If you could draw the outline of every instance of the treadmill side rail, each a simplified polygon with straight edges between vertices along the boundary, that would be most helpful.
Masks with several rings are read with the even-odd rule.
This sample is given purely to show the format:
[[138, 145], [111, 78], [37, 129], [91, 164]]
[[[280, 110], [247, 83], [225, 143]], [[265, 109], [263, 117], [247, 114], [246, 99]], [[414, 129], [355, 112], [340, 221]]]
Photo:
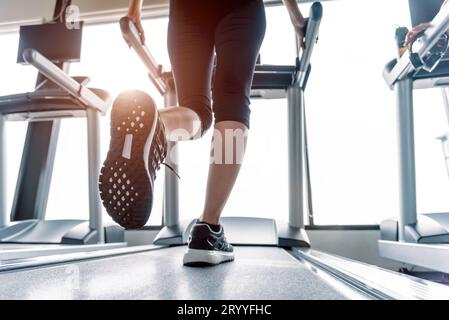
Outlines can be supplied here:
[[383, 257], [394, 260], [446, 273], [449, 273], [449, 244], [428, 244], [412, 243], [393, 241], [379, 240], [379, 254]]
[[96, 230], [89, 227], [89, 221], [81, 220], [27, 220], [25, 221], [13, 222], [8, 226], [4, 228], [0, 228], [0, 242], [5, 243], [28, 244], [68, 244], [72, 245], [99, 244], [99, 233], [101, 232], [108, 243], [113, 243], [124, 242], [124, 229], [115, 225], [106, 226], [99, 230]]
[[[332, 254], [330, 254], [310, 249], [293, 249], [293, 255], [315, 264], [318, 267], [328, 272], [337, 278], [377, 299], [396, 300], [430, 300], [441, 299], [446, 300], [449, 296], [449, 287], [445, 285], [417, 278], [386, 269]], [[446, 256], [446, 262], [449, 261]]]

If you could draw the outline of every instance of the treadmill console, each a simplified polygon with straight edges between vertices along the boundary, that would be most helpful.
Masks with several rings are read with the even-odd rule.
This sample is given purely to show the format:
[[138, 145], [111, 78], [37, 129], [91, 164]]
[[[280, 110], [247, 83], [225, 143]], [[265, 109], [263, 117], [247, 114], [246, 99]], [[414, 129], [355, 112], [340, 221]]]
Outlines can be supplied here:
[[27, 64], [23, 57], [24, 50], [29, 49], [34, 49], [51, 61], [55, 63], [68, 62], [79, 62], [81, 57], [82, 28], [83, 24], [81, 22], [78, 29], [70, 29], [63, 23], [45, 23], [47, 24], [21, 26], [20, 30], [19, 51], [18, 49], [17, 63], [22, 64]]

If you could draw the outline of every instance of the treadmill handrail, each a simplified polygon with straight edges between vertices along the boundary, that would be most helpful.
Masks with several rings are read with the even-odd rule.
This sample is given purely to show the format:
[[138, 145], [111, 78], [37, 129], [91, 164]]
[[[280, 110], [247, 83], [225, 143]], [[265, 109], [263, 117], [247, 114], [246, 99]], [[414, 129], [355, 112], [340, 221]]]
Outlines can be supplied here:
[[25, 49], [23, 55], [25, 61], [35, 67], [42, 74], [72, 96], [83, 104], [102, 113], [106, 113], [110, 102], [102, 99], [89, 89], [79, 83], [68, 75], [36, 50], [34, 49]]
[[[0, 114], [4, 113], [2, 107], [6, 107], [7, 110], [9, 106], [14, 105], [39, 104], [56, 104], [62, 101], [71, 101], [76, 110], [80, 108], [78, 107], [84, 105], [71, 95], [66, 92], [59, 89], [46, 89], [37, 91], [11, 95], [5, 96], [0, 97]], [[93, 91], [96, 95], [102, 97], [97, 93], [103, 94], [109, 101], [109, 94], [105, 91], [100, 89], [88, 88]], [[63, 107], [64, 111], [68, 108], [64, 108]]]
[[[430, 23], [432, 27], [428, 28], [424, 33], [420, 40], [416, 42], [413, 49], [414, 53], [421, 59], [430, 51], [440, 38], [449, 28], [449, 5], [445, 5]], [[389, 87], [392, 87], [396, 82], [401, 80], [415, 70], [415, 68], [412, 63], [410, 51], [407, 51], [397, 62], [391, 71], [384, 74], [384, 77]]]
[[303, 87], [307, 77], [307, 72], [310, 66], [310, 62], [314, 47], [318, 40], [318, 36], [323, 14], [323, 8], [321, 2], [316, 2], [311, 6], [305, 39], [305, 48], [302, 50], [298, 49], [298, 52], [302, 52], [300, 59], [299, 71], [296, 76], [295, 83], [298, 83], [300, 87]]
[[127, 17], [123, 17], [120, 21], [121, 32], [123, 37], [129, 46], [133, 48], [139, 57], [146, 67], [150, 78], [153, 83], [162, 96], [163, 95], [168, 92], [169, 88], [162, 77], [163, 70], [161, 65], [157, 64], [155, 59], [145, 44], [142, 43], [139, 33], [135, 25], [131, 19]]

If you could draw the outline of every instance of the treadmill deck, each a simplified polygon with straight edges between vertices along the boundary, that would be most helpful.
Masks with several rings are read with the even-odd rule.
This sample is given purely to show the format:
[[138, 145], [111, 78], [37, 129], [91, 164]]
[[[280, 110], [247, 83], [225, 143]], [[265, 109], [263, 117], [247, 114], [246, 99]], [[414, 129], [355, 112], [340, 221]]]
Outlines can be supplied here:
[[304, 263], [291, 256], [286, 250], [273, 247], [235, 247], [236, 261], [213, 267], [201, 268], [186, 267], [182, 265], [182, 257], [187, 247], [181, 247], [165, 248], [147, 252], [50, 266], [39, 268], [19, 270], [0, 274], [0, 299], [158, 299], [212, 300], [217, 299], [231, 300], [254, 299], [262, 300], [291, 299], [350, 299], [356, 295], [363, 299], [362, 295], [336, 280], [326, 281], [316, 272]]

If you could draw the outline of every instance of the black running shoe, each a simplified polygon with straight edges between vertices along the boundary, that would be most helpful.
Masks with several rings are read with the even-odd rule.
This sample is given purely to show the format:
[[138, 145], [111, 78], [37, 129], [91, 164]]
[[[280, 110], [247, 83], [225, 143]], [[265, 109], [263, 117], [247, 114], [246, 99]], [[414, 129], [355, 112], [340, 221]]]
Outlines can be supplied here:
[[152, 209], [154, 184], [156, 173], [167, 154], [167, 144], [163, 124], [159, 117], [156, 105], [151, 97], [142, 91], [126, 91], [118, 96], [113, 105], [111, 117], [111, 140], [108, 154], [101, 170], [99, 185], [101, 199], [108, 213], [112, 219], [126, 229], [135, 229], [142, 228], [148, 220]]
[[233, 248], [227, 241], [224, 235], [224, 231], [222, 226], [220, 226], [220, 231], [214, 232], [208, 224], [197, 223], [192, 228], [187, 252], [185, 254], [183, 260], [184, 265], [191, 266], [207, 266], [216, 265], [224, 262], [228, 262], [234, 260]]

